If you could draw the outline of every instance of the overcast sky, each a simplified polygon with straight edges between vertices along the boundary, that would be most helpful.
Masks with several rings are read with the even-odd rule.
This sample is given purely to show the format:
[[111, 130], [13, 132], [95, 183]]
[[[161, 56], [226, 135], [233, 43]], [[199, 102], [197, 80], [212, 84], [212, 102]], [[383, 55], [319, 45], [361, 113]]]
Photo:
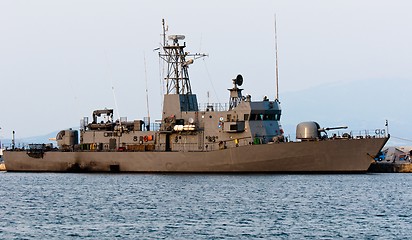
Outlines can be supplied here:
[[[146, 117], [145, 76], [144, 58], [146, 58], [146, 70], [149, 83], [149, 100], [152, 119], [161, 117], [161, 92], [158, 55], [152, 50], [160, 46], [161, 19], [165, 18], [169, 26], [169, 34], [186, 34], [187, 51], [208, 53], [209, 57], [197, 61], [189, 67], [193, 92], [198, 94], [198, 102], [207, 102], [207, 91], [210, 91], [210, 102], [227, 102], [229, 97], [227, 88], [231, 87], [231, 79], [241, 72], [244, 78], [244, 94], [252, 94], [252, 99], [258, 100], [267, 94], [272, 100], [275, 94], [274, 16], [276, 12], [278, 26], [280, 95], [320, 86], [378, 79], [395, 79], [403, 81], [405, 88], [412, 89], [412, 30], [412, 1], [391, 0], [293, 1], [203, 1], [71, 0], [0, 0], [0, 128], [0, 138], [10, 138], [13, 129], [18, 138], [45, 134], [61, 129], [78, 126], [81, 117], [90, 116], [94, 109], [115, 108], [114, 94], [118, 106], [115, 113], [130, 120]], [[399, 103], [406, 107], [411, 103], [410, 96], [399, 96]], [[331, 104], [342, 99], [329, 100]]]

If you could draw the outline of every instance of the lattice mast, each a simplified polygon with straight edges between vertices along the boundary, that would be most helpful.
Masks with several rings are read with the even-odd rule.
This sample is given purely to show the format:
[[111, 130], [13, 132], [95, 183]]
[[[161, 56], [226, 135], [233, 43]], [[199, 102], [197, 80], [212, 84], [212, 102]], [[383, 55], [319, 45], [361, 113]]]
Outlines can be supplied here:
[[[166, 36], [167, 28], [164, 19], [162, 19], [163, 31], [163, 52], [159, 52], [159, 57], [164, 60], [167, 65], [167, 70], [165, 78], [166, 84], [166, 94], [192, 94], [191, 84], [190, 83], [188, 69], [189, 65], [193, 63], [195, 59], [207, 56], [207, 54], [198, 54], [200, 53], [192, 54], [184, 51], [186, 44], [184, 41], [183, 45], [179, 45], [179, 40], [184, 40], [186, 36], [182, 35], [172, 35]], [[193, 58], [187, 60], [185, 58], [189, 56]]]

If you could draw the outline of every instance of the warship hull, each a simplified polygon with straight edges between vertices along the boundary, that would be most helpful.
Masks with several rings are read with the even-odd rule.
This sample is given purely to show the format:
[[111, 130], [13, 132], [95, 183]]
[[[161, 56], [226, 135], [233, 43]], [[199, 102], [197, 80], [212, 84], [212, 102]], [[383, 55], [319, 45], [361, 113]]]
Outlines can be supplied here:
[[26, 151], [5, 151], [4, 156], [7, 171], [14, 172], [116, 172], [187, 173], [299, 173], [343, 173], [366, 172], [373, 161], [373, 158], [381, 149], [389, 138], [370, 138], [366, 139], [350, 139], [315, 141], [278, 143], [257, 145], [241, 146], [234, 148], [205, 152], [113, 152], [83, 151], [71, 152], [47, 151], [36, 157], [30, 156]]
[[346, 126], [322, 128], [314, 121], [298, 123], [296, 130], [296, 142], [289, 142], [280, 123], [282, 113], [278, 96], [272, 101], [266, 96], [260, 101], [252, 100], [252, 95], [242, 95], [243, 76], [239, 73], [231, 82], [233, 87], [228, 89], [230, 98], [227, 105], [207, 103], [206, 108], [202, 109], [198, 103], [196, 94], [192, 92], [188, 69], [195, 60], [209, 55], [200, 53], [191, 53], [185, 50], [186, 44], [179, 41], [186, 39], [184, 35], [167, 35], [168, 27], [162, 19], [163, 41], [157, 52], [164, 65], [165, 94], [163, 100], [162, 118], [155, 121], [157, 127], [151, 127], [149, 114], [146, 118], [129, 121], [125, 118], [114, 119], [114, 110], [108, 108], [93, 111], [90, 123], [88, 117], [81, 118], [79, 130], [62, 130], [56, 135], [57, 149], [49, 144], [29, 144], [28, 150], [16, 149], [13, 144], [12, 151], [5, 151], [4, 156], [7, 171], [42, 172], [151, 172], [155, 173], [172, 172], [186, 173], [299, 172], [366, 172], [374, 158], [388, 140], [387, 129], [376, 129], [374, 137], [366, 131], [364, 136], [353, 136], [352, 132], [328, 137], [326, 131], [348, 128]]

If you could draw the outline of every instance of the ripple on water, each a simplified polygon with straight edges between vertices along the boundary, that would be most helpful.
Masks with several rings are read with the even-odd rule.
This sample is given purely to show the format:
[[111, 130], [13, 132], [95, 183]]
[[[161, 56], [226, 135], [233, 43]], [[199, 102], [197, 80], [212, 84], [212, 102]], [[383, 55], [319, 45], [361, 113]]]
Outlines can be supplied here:
[[339, 238], [412, 238], [410, 230], [412, 208], [408, 202], [412, 197], [412, 187], [408, 184], [412, 179], [412, 175], [404, 174], [328, 175], [211, 175], [99, 174], [56, 174], [6, 173], [0, 175], [0, 180], [4, 183], [0, 193], [0, 221], [3, 225], [0, 229], [0, 238], [171, 238], [175, 239], [194, 238], [238, 239], [255, 238], [273, 239], [302, 238], [324, 239]]

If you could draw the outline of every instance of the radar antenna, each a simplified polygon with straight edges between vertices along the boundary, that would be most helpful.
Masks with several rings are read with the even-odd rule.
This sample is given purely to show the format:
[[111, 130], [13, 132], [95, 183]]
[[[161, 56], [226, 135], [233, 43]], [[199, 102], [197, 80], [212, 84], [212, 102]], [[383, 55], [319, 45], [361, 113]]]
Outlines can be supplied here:
[[233, 84], [233, 88], [227, 90], [231, 91], [230, 92], [229, 109], [233, 109], [233, 108], [237, 107], [242, 100], [243, 99], [241, 91], [242, 92], [243, 89], [237, 88], [243, 84], [243, 78], [241, 74], [238, 74], [236, 78], [234, 79], [232, 79]]
[[[167, 73], [165, 77], [166, 85], [166, 94], [192, 94], [188, 70], [189, 65], [193, 63], [195, 59], [201, 58], [207, 56], [207, 54], [197, 53], [193, 54], [183, 51], [187, 44], [180, 45], [178, 40], [184, 40], [186, 36], [182, 35], [169, 35], [166, 39], [166, 34], [167, 28], [164, 19], [162, 19], [163, 29], [163, 52], [159, 52], [159, 57], [165, 61], [167, 65]], [[186, 57], [191, 57], [191, 59], [186, 60]]]

